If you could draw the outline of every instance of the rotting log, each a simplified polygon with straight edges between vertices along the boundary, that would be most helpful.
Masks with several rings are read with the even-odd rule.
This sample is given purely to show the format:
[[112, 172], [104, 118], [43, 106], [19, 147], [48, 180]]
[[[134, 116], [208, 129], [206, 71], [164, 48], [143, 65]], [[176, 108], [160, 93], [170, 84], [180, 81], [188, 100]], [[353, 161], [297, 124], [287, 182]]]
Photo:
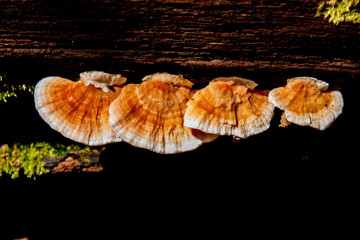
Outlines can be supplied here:
[[[360, 77], [360, 47], [359, 43], [360, 25], [348, 23], [336, 26], [321, 17], [315, 17], [319, 0], [245, 0], [241, 1], [215, 0], [208, 1], [178, 0], [151, 1], [147, 0], [105, 0], [29, 0], [23, 1], [5, 0], [0, 2], [0, 74], [6, 74], [7, 79], [35, 85], [42, 77], [57, 75], [76, 80], [81, 72], [89, 70], [100, 70], [112, 73], [120, 73], [127, 77], [129, 83], [140, 82], [143, 77], [154, 72], [168, 72], [183, 75], [196, 83], [194, 88], [200, 88], [213, 78], [221, 76], [237, 76], [251, 79], [258, 83], [260, 89], [269, 89], [284, 85], [287, 78], [298, 76], [311, 76], [330, 82], [330, 88], [342, 91], [345, 101], [344, 112], [328, 131], [322, 132], [300, 127], [277, 128], [281, 113], [277, 111], [270, 129], [261, 135], [244, 140], [237, 144], [225, 137], [189, 153], [174, 155], [157, 155], [142, 149], [137, 149], [125, 143], [113, 144], [106, 148], [104, 159], [114, 160], [105, 162], [104, 169], [118, 177], [118, 171], [127, 176], [152, 176], [158, 173], [162, 177], [164, 167], [171, 174], [175, 172], [202, 171], [228, 172], [230, 168], [234, 173], [242, 166], [282, 166], [303, 169], [311, 168], [322, 169], [326, 166], [338, 166], [343, 160], [343, 149], [339, 150], [338, 141], [346, 139], [346, 126], [344, 114], [347, 108], [351, 111], [354, 97], [349, 92]], [[18, 122], [11, 135], [1, 135], [2, 141], [16, 141], [20, 138], [63, 140], [62, 136], [48, 127], [37, 114], [31, 99], [22, 104], [21, 112], [15, 111], [0, 120], [2, 126]], [[15, 109], [21, 105], [3, 106], [2, 111]], [[132, 158], [122, 158], [121, 153], [125, 153]], [[301, 161], [315, 158], [320, 161]], [[23, 121], [24, 115], [28, 116], [28, 121]], [[168, 161], [176, 158], [180, 161]]]
[[[129, 82], [139, 81], [143, 76], [158, 71], [169, 71], [173, 73], [182, 73], [195, 82], [206, 82], [220, 75], [235, 75], [251, 78], [267, 87], [282, 84], [286, 78], [298, 75], [310, 75], [322, 78], [334, 83], [333, 87], [341, 89], [345, 80], [356, 79], [360, 74], [360, 47], [358, 43], [360, 29], [359, 25], [351, 24], [332, 25], [321, 17], [315, 17], [319, 0], [300, 0], [276, 1], [258, 0], [230, 1], [226, 0], [208, 1], [176, 0], [151, 1], [145, 0], [134, 1], [94, 0], [62, 1], [29, 0], [25, 1], [7, 0], [0, 2], [0, 71], [17, 79], [27, 77], [28, 81], [35, 83], [41, 78], [50, 75], [58, 75], [71, 78], [77, 78], [80, 72], [93, 69], [122, 73], [129, 78]], [[23, 71], [18, 71], [20, 65]]]

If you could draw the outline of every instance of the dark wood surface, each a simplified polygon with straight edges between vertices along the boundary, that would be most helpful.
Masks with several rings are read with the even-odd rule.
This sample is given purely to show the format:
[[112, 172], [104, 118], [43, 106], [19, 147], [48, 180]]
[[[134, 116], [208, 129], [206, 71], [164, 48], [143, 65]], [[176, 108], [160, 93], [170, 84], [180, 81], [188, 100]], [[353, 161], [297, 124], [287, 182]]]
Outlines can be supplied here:
[[359, 36], [360, 26], [353, 24], [342, 24], [335, 26], [329, 23], [321, 17], [315, 17], [318, 0], [258, 1], [229, 1], [225, 0], [211, 1], [172, 0], [156, 1], [99, 1], [95, 0], [59, 1], [32, 0], [22, 1], [0, 1], [0, 72], [4, 72], [17, 78], [28, 76], [29, 81], [33, 83], [48, 75], [59, 75], [71, 78], [77, 78], [80, 72], [95, 69], [122, 73], [129, 78], [129, 82], [138, 82], [144, 75], [158, 71], [168, 71], [174, 73], [182, 73], [195, 82], [206, 82], [220, 75], [235, 75], [252, 78], [266, 87], [271, 87], [284, 83], [285, 79], [292, 76], [307, 75], [323, 78], [334, 83], [333, 87], [342, 88], [345, 81], [352, 81], [360, 75], [359, 63], [360, 57]]

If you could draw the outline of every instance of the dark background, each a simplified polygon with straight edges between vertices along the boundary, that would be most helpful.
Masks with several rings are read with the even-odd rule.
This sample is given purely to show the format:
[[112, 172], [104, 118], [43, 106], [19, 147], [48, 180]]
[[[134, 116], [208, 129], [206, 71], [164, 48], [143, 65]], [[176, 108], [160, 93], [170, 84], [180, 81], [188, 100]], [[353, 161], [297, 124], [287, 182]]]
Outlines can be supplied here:
[[[238, 76], [251, 79], [259, 84], [258, 89], [271, 89], [286, 84], [286, 79], [297, 76], [312, 76], [330, 83], [329, 90], [338, 90], [342, 92], [345, 104], [342, 115], [325, 131], [293, 125], [287, 128], [278, 128], [281, 112], [278, 108], [268, 131], [235, 143], [231, 137], [222, 137], [193, 151], [174, 155], [161, 155], [123, 143], [107, 145], [101, 156], [104, 172], [93, 174], [72, 173], [41, 176], [35, 181], [23, 178], [12, 180], [5, 176], [0, 179], [1, 188], [9, 190], [1, 198], [6, 200], [3, 205], [15, 211], [14, 220], [22, 219], [27, 223], [13, 229], [16, 235], [31, 234], [40, 235], [41, 230], [35, 231], [28, 216], [54, 215], [59, 217], [68, 213], [72, 216], [88, 211], [90, 215], [97, 212], [113, 213], [105, 207], [116, 205], [118, 210], [129, 209], [133, 203], [136, 210], [154, 209], [153, 201], [160, 205], [184, 209], [186, 204], [200, 208], [216, 198], [235, 203], [239, 195], [251, 203], [253, 194], [260, 194], [258, 206], [267, 206], [276, 193], [289, 193], [289, 202], [307, 195], [316, 196], [326, 190], [333, 192], [339, 189], [345, 189], [353, 183], [357, 177], [353, 174], [358, 160], [356, 114], [358, 108], [357, 89], [360, 73], [359, 25], [351, 24], [332, 25], [321, 17], [315, 17], [318, 1], [312, 0], [294, 1], [80, 1], [0, 1], [0, 74], [5, 75], [9, 83], [23, 83], [34, 85], [45, 76], [63, 76], [77, 81], [80, 72], [91, 70], [100, 70], [112, 73], [120, 73], [128, 78], [128, 83], [139, 83], [144, 76], [157, 72], [180, 74], [195, 82], [194, 88], [202, 88], [213, 78], [221, 76]], [[40, 117], [34, 107], [33, 96], [24, 94], [20, 97], [1, 104], [0, 126], [3, 130], [0, 136], [0, 144], [27, 143], [38, 141], [58, 142], [69, 144], [75, 143], [52, 130]], [[73, 226], [81, 221], [73, 218]], [[200, 196], [204, 197], [198, 203], [195, 199]], [[45, 220], [40, 223], [47, 225]]]

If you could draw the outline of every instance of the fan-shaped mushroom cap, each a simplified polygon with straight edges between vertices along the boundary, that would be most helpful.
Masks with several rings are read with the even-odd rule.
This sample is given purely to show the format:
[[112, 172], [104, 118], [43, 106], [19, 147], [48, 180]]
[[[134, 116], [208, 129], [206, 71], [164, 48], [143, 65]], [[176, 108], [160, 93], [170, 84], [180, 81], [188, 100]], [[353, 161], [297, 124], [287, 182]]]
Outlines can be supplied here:
[[342, 94], [338, 91], [332, 91], [324, 92], [328, 87], [328, 83], [311, 77], [296, 77], [288, 80], [286, 86], [273, 89], [269, 95], [269, 100], [276, 106], [284, 111], [282, 122], [291, 122], [303, 126], [310, 126], [319, 130], [323, 130], [330, 126], [333, 121], [342, 113], [343, 103]]
[[[111, 90], [106, 92], [90, 83], [85, 84], [83, 80], [84, 75], [89, 76], [96, 74], [96, 81], [101, 81], [101, 75], [107, 79], [111, 79], [112, 74], [103, 74], [100, 72], [92, 72], [90, 73], [82, 73], [80, 81], [76, 82], [60, 77], [47, 77], [38, 82], [35, 88], [35, 105], [41, 117], [55, 130], [61, 133], [66, 137], [78, 142], [89, 145], [102, 145], [107, 143], [123, 141], [114, 132], [108, 122], [109, 116], [108, 110], [110, 103], [121, 93], [121, 87], [116, 85], [112, 85]], [[121, 83], [127, 80], [119, 75], [112, 75], [118, 79], [121, 79]], [[112, 81], [108, 82], [106, 80], [107, 88], [113, 83]], [[118, 84], [120, 81], [114, 81]]]
[[214, 140], [216, 136], [203, 133], [195, 132], [190, 129], [183, 126], [183, 118], [186, 108], [186, 104], [192, 95], [191, 86], [194, 84], [187, 80], [180, 75], [174, 75], [166, 73], [157, 73], [144, 78], [142, 84], [130, 84], [124, 87], [118, 98], [111, 103], [110, 108], [110, 117], [109, 121], [115, 132], [125, 141], [137, 147], [145, 148], [155, 152], [165, 154], [182, 152], [192, 150], [198, 147], [204, 142], [208, 142]]
[[232, 135], [237, 138], [244, 138], [264, 131], [268, 129], [273, 115], [274, 106], [268, 100], [266, 92], [253, 90], [257, 85], [254, 81], [236, 77], [221, 77], [211, 81], [208, 86], [196, 92], [187, 105], [188, 107], [184, 119], [184, 125], [188, 127], [198, 129], [208, 133], [224, 135]]

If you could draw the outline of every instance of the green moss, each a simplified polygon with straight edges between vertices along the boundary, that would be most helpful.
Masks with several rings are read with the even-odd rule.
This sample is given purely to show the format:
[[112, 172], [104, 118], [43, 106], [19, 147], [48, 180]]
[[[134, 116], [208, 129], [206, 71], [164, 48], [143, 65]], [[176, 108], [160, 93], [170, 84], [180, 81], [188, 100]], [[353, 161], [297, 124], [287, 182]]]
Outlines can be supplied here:
[[360, 23], [360, 11], [359, 4], [360, 0], [328, 0], [326, 1], [322, 1], [319, 5], [316, 16], [324, 16], [324, 18], [330, 20], [328, 21], [336, 25], [343, 22]]
[[22, 169], [23, 174], [29, 178], [37, 179], [36, 177], [46, 173], [49, 171], [44, 167], [46, 162], [42, 161], [44, 157], [49, 157], [53, 158], [58, 157], [65, 157], [69, 151], [81, 151], [82, 153], [95, 152], [99, 152], [95, 149], [92, 149], [89, 147], [82, 148], [76, 145], [64, 146], [66, 145], [58, 144], [52, 145], [48, 143], [44, 142], [38, 142], [36, 143], [32, 143], [28, 145], [16, 144], [10, 147], [6, 144], [0, 147], [0, 177], [4, 173], [10, 175], [14, 179], [19, 177]]
[[[0, 86], [0, 102], [7, 102], [8, 98], [14, 97], [18, 97], [19, 92], [20, 93], [24, 93], [28, 92], [32, 94], [33, 94], [34, 88], [35, 87], [31, 85], [21, 84], [15, 85], [3, 83], [1, 83]], [[2, 82], [4, 81], [6, 76], [4, 75], [0, 75], [0, 82]]]

